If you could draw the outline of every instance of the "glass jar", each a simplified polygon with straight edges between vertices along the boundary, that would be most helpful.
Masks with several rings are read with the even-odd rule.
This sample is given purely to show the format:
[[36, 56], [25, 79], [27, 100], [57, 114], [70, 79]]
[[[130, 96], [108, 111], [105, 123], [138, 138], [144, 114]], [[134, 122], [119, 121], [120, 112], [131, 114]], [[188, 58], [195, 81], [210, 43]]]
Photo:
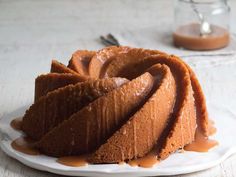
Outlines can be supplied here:
[[230, 8], [226, 0], [175, 0], [175, 17], [174, 24], [173, 41], [175, 46], [193, 50], [210, 50], [222, 48], [228, 45], [230, 40], [229, 28], [230, 18]]

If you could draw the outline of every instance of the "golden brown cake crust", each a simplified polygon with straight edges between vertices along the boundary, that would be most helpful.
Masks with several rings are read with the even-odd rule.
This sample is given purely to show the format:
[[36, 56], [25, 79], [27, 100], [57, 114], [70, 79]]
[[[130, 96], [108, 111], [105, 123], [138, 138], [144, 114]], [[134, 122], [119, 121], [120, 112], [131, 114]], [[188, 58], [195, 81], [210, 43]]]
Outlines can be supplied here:
[[[112, 79], [90, 80], [85, 82], [74, 85], [69, 85], [67, 86], [48, 93], [48, 94], [42, 97], [29, 108], [24, 115], [23, 120], [22, 128], [25, 133], [33, 139], [38, 140], [46, 133], [62, 122], [70, 117], [74, 113], [75, 113], [94, 100], [107, 93], [128, 81], [122, 78], [114, 78]], [[36, 125], [38, 126], [31, 126]]]
[[152, 76], [148, 73], [147, 73], [133, 80], [110, 92], [106, 95], [97, 99], [73, 115], [66, 121], [44, 136], [37, 145], [44, 153], [55, 156], [72, 155], [90, 152], [94, 150], [99, 146], [126, 121], [129, 117], [142, 103], [144, 98], [148, 95], [151, 90], [153, 86], [153, 80]]
[[132, 159], [142, 157], [151, 150], [156, 144], [161, 134], [168, 123], [168, 119], [172, 112], [175, 100], [176, 88], [175, 81], [168, 67], [164, 65], [158, 65], [153, 66], [150, 70], [156, 70], [153, 76], [158, 75], [158, 78], [156, 78], [156, 86], [154, 87], [155, 91], [152, 95], [140, 109], [115, 133], [108, 139], [106, 143], [99, 147], [99, 149], [93, 154], [89, 160], [92, 163], [114, 163]]
[[95, 51], [82, 50], [78, 50], [74, 53], [73, 53], [72, 57], [69, 62], [68, 67], [69, 68], [73, 70], [82, 75], [88, 75], [88, 66], [92, 58], [96, 53]]
[[83, 82], [86, 81], [86, 78], [82, 76], [77, 75], [68, 73], [47, 73], [49, 74], [45, 74], [38, 76], [35, 80], [35, 101], [37, 101], [40, 97], [44, 96], [49, 92], [68, 85], [73, 84], [73, 85], [79, 82]]
[[155, 50], [140, 49], [123, 46], [118, 47], [112, 46], [100, 50], [96, 52], [92, 51], [80, 50], [76, 51], [72, 56], [69, 62], [68, 67], [55, 60], [52, 61], [51, 69], [51, 73], [39, 76], [36, 80], [35, 85], [35, 102], [26, 112], [23, 119], [23, 131], [32, 138], [38, 141], [36, 147], [42, 152], [49, 155], [54, 156], [77, 155], [85, 153], [93, 153], [88, 160], [92, 163], [115, 163], [134, 159], [146, 155], [154, 146], [156, 149], [156, 155], [161, 159], [165, 159], [172, 153], [182, 148], [193, 141], [197, 126], [206, 137], [209, 135], [208, 128], [208, 117], [205, 99], [201, 88], [196, 76], [190, 67], [177, 56], [171, 55]]

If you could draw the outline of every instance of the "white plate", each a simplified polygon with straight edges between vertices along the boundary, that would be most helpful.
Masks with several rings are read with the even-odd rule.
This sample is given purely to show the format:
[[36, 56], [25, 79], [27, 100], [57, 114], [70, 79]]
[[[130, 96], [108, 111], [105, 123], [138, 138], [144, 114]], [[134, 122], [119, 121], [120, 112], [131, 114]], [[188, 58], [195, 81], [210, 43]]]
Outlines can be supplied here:
[[210, 116], [215, 122], [217, 129], [217, 133], [212, 138], [217, 140], [220, 145], [212, 149], [206, 153], [189, 152], [179, 153], [172, 154], [169, 158], [161, 162], [157, 165], [151, 168], [132, 167], [126, 164], [122, 165], [110, 164], [112, 165], [90, 165], [83, 167], [71, 167], [62, 165], [56, 162], [56, 158], [54, 158], [42, 155], [34, 156], [27, 155], [16, 151], [10, 145], [13, 140], [20, 136], [20, 133], [12, 129], [9, 125], [10, 119], [4, 117], [0, 122], [0, 129], [2, 133], [2, 138], [0, 142], [0, 146], [5, 153], [21, 162], [26, 165], [33, 168], [58, 174], [73, 176], [95, 176], [99, 177], [110, 176], [150, 176], [169, 175], [173, 175], [189, 173], [207, 169], [216, 165], [220, 163], [234, 153], [236, 153], [236, 144], [235, 139], [232, 135], [236, 135], [236, 116], [226, 109], [213, 106], [209, 106], [209, 110]]

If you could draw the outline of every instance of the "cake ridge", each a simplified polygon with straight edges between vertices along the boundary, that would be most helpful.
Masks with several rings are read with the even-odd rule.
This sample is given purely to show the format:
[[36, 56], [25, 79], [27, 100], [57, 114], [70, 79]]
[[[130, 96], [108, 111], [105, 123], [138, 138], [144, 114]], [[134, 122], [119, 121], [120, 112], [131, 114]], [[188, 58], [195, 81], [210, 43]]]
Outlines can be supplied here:
[[[92, 101], [103, 95], [126, 82], [127, 82], [127, 79], [119, 78], [112, 78], [114, 79], [109, 79], [91, 80], [73, 85], [68, 85], [64, 87], [48, 93], [33, 104], [31, 106], [26, 112], [23, 118], [23, 123], [22, 127], [24, 131], [29, 136], [34, 139], [38, 140], [49, 130], [59, 123], [66, 119], [73, 113], [81, 109]], [[49, 127], [45, 126], [45, 121], [49, 123]], [[37, 121], [37, 127], [32, 127], [32, 124], [36, 124]], [[116, 82], [117, 79], [120, 82]]]
[[71, 59], [70, 59], [67, 67], [82, 75], [87, 75], [89, 74], [88, 70], [88, 66], [92, 58], [96, 53], [95, 51], [81, 50], [77, 50], [77, 51], [73, 53]]
[[[133, 115], [118, 131], [114, 133], [112, 137], [104, 144], [90, 157], [89, 161], [93, 163], [112, 163], [119, 162], [127, 160], [131, 160], [134, 158], [143, 157], [147, 153], [155, 146], [157, 141], [166, 125], [169, 115], [172, 111], [174, 104], [175, 100], [172, 96], [176, 91], [174, 78], [171, 75], [170, 71], [168, 67], [164, 65], [156, 64], [158, 65], [154, 65], [155, 69], [159, 69], [161, 74], [163, 75], [161, 80], [158, 79], [157, 87], [152, 95], [140, 109], [140, 110]], [[148, 133], [142, 132], [142, 129], [137, 129], [137, 126], [142, 127], [143, 124], [147, 129], [151, 129], [156, 130], [153, 133], [153, 137], [150, 137]], [[160, 100], [160, 94], [163, 94], [163, 92], [167, 93], [165, 97]], [[145, 112], [153, 113], [149, 117], [145, 116]], [[167, 103], [161, 107], [160, 105], [164, 99]], [[162, 113], [164, 109], [166, 112]], [[169, 84], [168, 88], [165, 87]], [[155, 110], [153, 112], [150, 110]], [[155, 122], [155, 126], [153, 126]], [[167, 99], [169, 102], [168, 104]]]
[[[63, 153], [68, 152], [72, 154], [65, 154], [67, 155], [71, 155], [90, 152], [94, 150], [107, 138], [119, 127], [123, 124], [126, 120], [131, 112], [142, 103], [143, 98], [145, 98], [151, 90], [153, 86], [153, 79], [151, 75], [146, 73], [141, 76], [115, 89], [103, 96], [95, 100], [88, 105], [72, 115], [69, 119], [44, 136], [37, 145], [41, 150], [42, 148], [44, 153], [56, 156], [59, 156]], [[87, 139], [88, 135], [86, 131], [79, 131], [83, 126], [87, 128], [88, 123], [90, 131], [92, 130], [93, 134], [90, 134], [89, 139], [89, 144], [87, 144]], [[66, 134], [68, 142], [50, 141], [56, 137], [62, 137]], [[76, 134], [75, 144], [70, 144], [70, 138], [73, 133], [71, 130], [72, 128]], [[124, 95], [124, 91], [130, 88], [134, 88], [135, 85], [137, 92], [130, 91], [125, 94]], [[115, 104], [119, 104], [119, 111], [111, 109]], [[61, 147], [56, 150], [50, 147], [55, 147]], [[115, 124], [118, 119], [118, 125]], [[106, 125], [106, 121], [108, 121], [108, 125]], [[69, 149], [74, 149], [70, 151]], [[90, 146], [87, 148], [85, 147]]]

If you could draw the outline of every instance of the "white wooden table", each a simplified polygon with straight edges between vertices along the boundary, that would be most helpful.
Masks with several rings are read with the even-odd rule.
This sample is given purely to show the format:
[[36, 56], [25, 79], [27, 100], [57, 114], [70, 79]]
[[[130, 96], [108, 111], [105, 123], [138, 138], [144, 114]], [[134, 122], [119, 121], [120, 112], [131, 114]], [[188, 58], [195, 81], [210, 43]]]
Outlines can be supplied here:
[[[114, 34], [127, 31], [131, 32], [140, 28], [144, 29], [167, 28], [172, 23], [173, 7], [173, 1], [169, 0], [151, 0], [147, 1], [141, 0], [89, 0], [85, 1], [81, 0], [60, 0], [56, 1], [48, 0], [35, 1], [25, 0], [20, 1], [14, 0], [0, 0], [0, 118], [7, 116], [18, 116], [23, 114], [27, 106], [31, 104], [33, 100], [34, 84], [34, 79], [38, 74], [48, 72], [50, 64], [51, 58], [57, 58], [61, 61], [66, 63], [70, 57], [71, 53], [77, 49], [101, 49], [103, 46], [98, 39], [101, 34], [105, 34], [110, 32]], [[230, 68], [228, 73], [222, 73], [222, 80], [217, 82], [217, 84], [209, 83], [209, 79], [218, 79], [206, 74], [199, 74], [199, 78], [203, 86], [207, 99], [211, 102], [217, 101], [215, 87], [220, 87], [222, 92], [220, 96], [223, 103], [235, 113], [236, 107], [236, 79], [232, 80], [236, 74], [234, 61], [234, 65], [229, 64]], [[0, 177], [28, 177], [32, 176], [37, 177], [48, 176], [46, 177], [59, 176], [44, 172], [36, 171], [21, 164], [15, 160], [8, 157], [0, 149]], [[194, 177], [207, 176], [236, 176], [236, 155], [231, 157], [221, 164], [209, 170], [182, 176]], [[231, 31], [236, 33], [236, 24], [235, 20], [236, 16], [236, 1], [232, 0], [230, 1], [232, 9]], [[210, 89], [205, 88], [207, 84], [210, 84]], [[224, 88], [231, 88], [231, 93]], [[234, 75], [228, 79], [229, 74]], [[160, 24], [168, 24], [163, 26]], [[171, 30], [169, 28], [165, 31]]]

